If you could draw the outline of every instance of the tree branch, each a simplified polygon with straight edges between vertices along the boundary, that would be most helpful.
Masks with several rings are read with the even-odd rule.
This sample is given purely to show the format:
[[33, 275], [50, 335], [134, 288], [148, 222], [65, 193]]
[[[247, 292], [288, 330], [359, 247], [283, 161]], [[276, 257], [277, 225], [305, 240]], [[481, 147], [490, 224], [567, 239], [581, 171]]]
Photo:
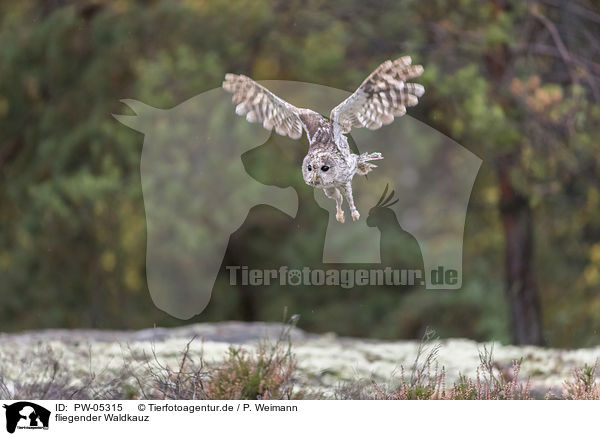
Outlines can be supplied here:
[[565, 45], [555, 24], [539, 11], [539, 9], [535, 3], [530, 9], [530, 13], [541, 22], [548, 31], [549, 32], [561, 58], [565, 64], [572, 81], [574, 83], [578, 84], [579, 80], [575, 71], [575, 67], [580, 67], [591, 90], [595, 101], [600, 103], [600, 91], [586, 67], [580, 63], [576, 62]]

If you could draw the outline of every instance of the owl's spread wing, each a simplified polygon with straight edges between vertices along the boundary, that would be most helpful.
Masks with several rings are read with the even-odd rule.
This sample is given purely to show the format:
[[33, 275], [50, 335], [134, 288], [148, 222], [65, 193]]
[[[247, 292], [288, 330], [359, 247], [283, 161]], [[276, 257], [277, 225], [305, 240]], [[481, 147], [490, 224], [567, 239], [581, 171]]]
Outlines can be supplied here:
[[418, 103], [418, 98], [424, 94], [424, 87], [419, 84], [406, 82], [406, 80], [415, 78], [423, 74], [423, 67], [419, 65], [411, 65], [411, 59], [408, 55], [394, 61], [388, 60], [382, 64], [368, 76], [354, 93], [331, 111], [330, 118], [334, 122], [335, 130], [341, 129], [341, 133], [348, 133], [352, 127], [364, 127], [374, 130], [392, 122], [394, 118], [404, 115], [407, 107], [414, 106]]
[[271, 130], [274, 128], [277, 133], [283, 136], [288, 136], [293, 139], [297, 139], [302, 136], [303, 122], [300, 117], [301, 109], [297, 108], [278, 97], [267, 89], [245, 75], [226, 74], [222, 87], [227, 91], [233, 93], [232, 101], [236, 106], [236, 113], [239, 115], [245, 115], [248, 122], [261, 122], [266, 129]]

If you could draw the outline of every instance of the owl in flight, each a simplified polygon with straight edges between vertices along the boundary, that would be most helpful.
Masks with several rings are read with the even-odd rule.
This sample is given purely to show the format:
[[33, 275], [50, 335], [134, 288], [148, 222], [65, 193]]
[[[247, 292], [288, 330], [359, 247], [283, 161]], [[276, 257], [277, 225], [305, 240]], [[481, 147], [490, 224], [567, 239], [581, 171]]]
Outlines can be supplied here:
[[424, 87], [419, 84], [406, 82], [423, 74], [422, 65], [412, 65], [410, 56], [406, 56], [393, 61], [387, 60], [370, 74], [353, 94], [331, 111], [329, 120], [311, 109], [298, 108], [285, 101], [251, 79], [243, 75], [227, 74], [222, 85], [225, 90], [232, 93], [237, 115], [245, 115], [248, 122], [261, 122], [266, 129], [275, 131], [281, 135], [296, 139], [302, 137], [302, 130], [306, 131], [309, 142], [309, 150], [303, 161], [302, 172], [305, 183], [316, 188], [323, 189], [326, 196], [336, 201], [336, 220], [344, 223], [343, 199], [346, 198], [353, 220], [358, 220], [360, 215], [354, 204], [351, 181], [355, 174], [365, 175], [377, 166], [370, 161], [384, 159], [380, 153], [363, 153], [359, 155], [351, 153], [346, 134], [354, 127], [364, 127], [374, 130], [391, 123], [393, 119], [406, 114], [406, 107], [415, 106], [424, 92]]

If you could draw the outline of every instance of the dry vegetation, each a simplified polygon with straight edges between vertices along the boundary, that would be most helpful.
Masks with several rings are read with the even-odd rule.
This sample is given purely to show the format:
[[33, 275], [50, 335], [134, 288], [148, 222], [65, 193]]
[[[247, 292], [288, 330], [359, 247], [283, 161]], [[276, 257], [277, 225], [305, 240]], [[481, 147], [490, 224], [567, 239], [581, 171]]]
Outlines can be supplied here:
[[[93, 356], [89, 353], [89, 371], [72, 372], [63, 362], [62, 356], [50, 346], [39, 346], [20, 362], [20, 373], [9, 375], [4, 363], [0, 364], [0, 400], [37, 399], [182, 399], [188, 400], [255, 399], [313, 399], [317, 398], [398, 400], [405, 399], [503, 399], [529, 399], [533, 397], [528, 380], [519, 379], [521, 362], [515, 360], [509, 365], [503, 365], [493, 359], [493, 350], [485, 348], [479, 353], [480, 364], [474, 377], [461, 376], [449, 386], [446, 382], [446, 371], [436, 362], [440, 346], [432, 331], [427, 331], [421, 342], [413, 365], [409, 368], [399, 367], [398, 374], [392, 374], [386, 384], [370, 379], [359, 379], [339, 384], [332, 395], [306, 388], [299, 380], [296, 358], [293, 353], [290, 333], [295, 323], [289, 322], [275, 341], [262, 340], [256, 348], [248, 349], [241, 346], [230, 346], [225, 361], [207, 364], [201, 352], [192, 352], [189, 345], [198, 338], [192, 338], [181, 352], [177, 365], [167, 365], [155, 352], [138, 354], [130, 349], [125, 350], [123, 363], [117, 371], [93, 372], [91, 362]], [[570, 379], [564, 381], [561, 391], [545, 393], [545, 399], [600, 399], [600, 387], [596, 379], [598, 366], [594, 364], [575, 369]]]

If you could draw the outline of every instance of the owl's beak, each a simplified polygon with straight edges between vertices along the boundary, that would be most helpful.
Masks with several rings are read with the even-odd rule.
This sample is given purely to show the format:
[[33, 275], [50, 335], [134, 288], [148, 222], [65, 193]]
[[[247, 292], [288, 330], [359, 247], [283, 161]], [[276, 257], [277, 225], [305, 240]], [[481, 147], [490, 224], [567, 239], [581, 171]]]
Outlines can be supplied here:
[[316, 169], [313, 174], [313, 181], [312, 179], [313, 184], [316, 184], [317, 176], [317, 174]]

